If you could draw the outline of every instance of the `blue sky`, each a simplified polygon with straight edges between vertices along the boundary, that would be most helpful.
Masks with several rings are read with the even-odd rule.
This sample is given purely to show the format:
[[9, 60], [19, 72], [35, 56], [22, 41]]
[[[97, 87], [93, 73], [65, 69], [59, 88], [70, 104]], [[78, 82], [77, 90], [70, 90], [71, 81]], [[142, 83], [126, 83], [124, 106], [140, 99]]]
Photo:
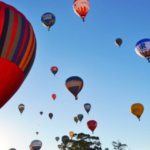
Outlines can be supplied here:
[[[150, 112], [149, 87], [149, 83], [150, 65], [147, 60], [138, 56], [134, 50], [136, 42], [144, 38], [150, 38], [150, 27], [148, 18], [150, 13], [150, 0], [126, 0], [122, 1], [116, 0], [90, 0], [90, 10], [84, 22], [74, 12], [72, 6], [73, 1], [67, 0], [63, 1], [57, 0], [26, 0], [22, 1], [18, 0], [5, 0], [6, 3], [12, 5], [24, 14], [31, 23], [34, 29], [37, 40], [37, 52], [34, 64], [28, 76], [18, 91], [0, 111], [0, 116], [1, 120], [0, 125], [0, 149], [8, 149], [13, 147], [19, 150], [27, 150], [32, 140], [38, 139], [43, 142], [42, 150], [46, 150], [50, 149], [57, 150], [57, 145], [62, 141], [56, 142], [55, 139], [56, 136], [62, 137], [64, 135], [68, 135], [71, 130], [77, 133], [83, 132], [92, 135], [91, 131], [87, 128], [86, 122], [90, 120], [96, 120], [98, 125], [94, 133], [95, 136], [99, 136], [102, 144], [102, 148], [106, 148], [113, 149], [112, 142], [119, 140], [123, 143], [127, 144], [132, 150], [149, 150], [149, 127], [150, 121], [149, 116]], [[80, 76], [84, 81], [84, 87], [78, 96], [80, 98], [76, 102], [74, 98], [65, 88], [65, 80], [71, 76]], [[55, 13], [56, 18], [56, 22], [49, 32], [41, 23], [41, 15], [47, 12]], [[140, 121], [130, 113], [130, 106], [136, 102], [144, 104], [145, 109]], [[83, 121], [76, 124], [72, 118], [79, 114], [84, 114]], [[92, 107], [89, 116], [82, 107], [86, 103], [91, 103]], [[119, 37], [123, 39], [123, 43], [120, 48], [115, 45], [114, 40]], [[57, 66], [59, 70], [55, 77], [50, 71], [51, 66]], [[25, 104], [25, 110], [21, 116], [17, 106], [22, 103]], [[55, 115], [51, 121], [48, 117], [50, 111]], [[51, 97], [53, 93], [57, 94], [57, 98], [54, 102]], [[44, 112], [42, 116], [39, 114], [40, 110]], [[34, 132], [39, 132], [38, 137]]]

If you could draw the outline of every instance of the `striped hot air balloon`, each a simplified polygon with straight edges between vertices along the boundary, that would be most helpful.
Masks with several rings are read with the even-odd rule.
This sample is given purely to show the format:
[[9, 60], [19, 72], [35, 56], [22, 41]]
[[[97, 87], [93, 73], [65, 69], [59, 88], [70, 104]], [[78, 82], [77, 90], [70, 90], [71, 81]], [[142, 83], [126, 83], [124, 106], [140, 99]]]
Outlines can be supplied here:
[[36, 38], [31, 24], [30, 23], [23, 14], [13, 7], [3, 2], [0, 2], [0, 108], [2, 108], [5, 103], [12, 97], [19, 88], [27, 76], [33, 64], [35, 58], [36, 52]]
[[30, 150], [40, 150], [42, 146], [42, 142], [39, 140], [35, 140], [31, 142], [30, 147], [29, 145]]
[[51, 71], [54, 75], [58, 72], [58, 68], [56, 66], [52, 66], [54, 67], [51, 67], [50, 71], [51, 69]]
[[79, 98], [77, 96], [78, 94], [81, 90], [83, 86], [83, 81], [80, 77], [74, 76], [71, 77], [66, 80], [66, 81], [65, 85], [68, 90], [74, 95], [76, 100]]

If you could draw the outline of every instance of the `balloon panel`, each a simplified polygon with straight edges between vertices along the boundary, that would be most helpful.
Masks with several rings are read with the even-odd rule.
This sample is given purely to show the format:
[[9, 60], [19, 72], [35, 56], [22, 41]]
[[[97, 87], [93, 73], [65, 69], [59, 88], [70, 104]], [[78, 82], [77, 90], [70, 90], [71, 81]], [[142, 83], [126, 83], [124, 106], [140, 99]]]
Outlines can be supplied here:
[[0, 78], [0, 108], [12, 97], [19, 88], [28, 74], [33, 64], [36, 52], [36, 40], [34, 32], [32, 27], [30, 23], [25, 17], [25, 16], [16, 9], [13, 7], [2, 2], [0, 2], [0, 20], [1, 24], [0, 29]]

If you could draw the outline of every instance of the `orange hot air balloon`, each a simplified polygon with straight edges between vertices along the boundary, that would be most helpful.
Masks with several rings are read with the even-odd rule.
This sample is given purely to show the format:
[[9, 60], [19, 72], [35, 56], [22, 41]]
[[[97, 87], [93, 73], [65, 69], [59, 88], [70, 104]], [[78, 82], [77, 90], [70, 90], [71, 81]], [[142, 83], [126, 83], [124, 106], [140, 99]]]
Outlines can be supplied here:
[[52, 94], [53, 101], [54, 100], [56, 99], [56, 94]]
[[0, 1], [0, 108], [2, 108], [6, 103], [16, 92], [22, 84], [25, 79], [27, 76], [33, 64], [35, 58], [36, 52], [36, 39], [32, 26], [25, 16], [15, 8], [5, 3]]
[[83, 19], [84, 22], [86, 20], [84, 20], [88, 12], [89, 12], [90, 6], [89, 1], [87, 0], [74, 0], [73, 5], [74, 12]]

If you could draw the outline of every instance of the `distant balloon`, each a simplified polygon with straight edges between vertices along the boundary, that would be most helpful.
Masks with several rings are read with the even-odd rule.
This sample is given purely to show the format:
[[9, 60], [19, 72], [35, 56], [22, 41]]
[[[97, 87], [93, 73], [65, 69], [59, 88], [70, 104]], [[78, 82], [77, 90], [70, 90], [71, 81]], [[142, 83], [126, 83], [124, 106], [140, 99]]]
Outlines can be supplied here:
[[44, 26], [45, 26], [49, 29], [47, 30], [50, 30], [50, 27], [54, 25], [56, 21], [56, 18], [54, 14], [50, 13], [46, 13], [42, 15], [41, 20]]
[[93, 132], [95, 131], [93, 130], [95, 130], [97, 126], [97, 122], [95, 120], [91, 120], [87, 122], [87, 125], [89, 129]]
[[31, 69], [34, 62], [35, 57], [36, 53], [36, 39], [34, 31], [32, 25], [22, 13], [12, 6], [0, 1], [0, 108], [2, 108], [11, 98], [17, 91], [21, 86]]
[[58, 145], [59, 150], [61, 147], [61, 145]]
[[21, 114], [22, 114], [25, 108], [24, 104], [20, 104], [18, 107], [19, 110]]
[[69, 133], [70, 138], [72, 139], [74, 134], [73, 130], [72, 132], [71, 130]]
[[78, 120], [78, 117], [74, 117], [74, 120], [77, 124]]
[[54, 138], [57, 140], [55, 141], [59, 141], [59, 137]]
[[42, 115], [43, 113], [41, 110], [40, 114]]
[[143, 39], [141, 40], [136, 43], [135, 50], [138, 55], [142, 57], [147, 59], [149, 63], [150, 61], [150, 39]]
[[66, 135], [65, 134], [62, 138], [62, 142], [66, 145], [68, 143], [69, 137]]
[[37, 136], [39, 133], [40, 132], [36, 132]]
[[74, 0], [73, 5], [73, 9], [76, 14], [83, 19], [84, 22], [85, 20], [84, 21], [85, 18], [89, 11], [90, 7], [89, 1], [87, 0]]
[[84, 103], [84, 108], [89, 115], [89, 112], [91, 108], [91, 104], [87, 103], [85, 105]]
[[42, 142], [39, 140], [35, 140], [31, 142], [30, 147], [29, 145], [30, 150], [40, 150], [42, 146]]
[[80, 122], [82, 121], [83, 117], [83, 116], [84, 115], [80, 114], [77, 116]]
[[109, 148], [105, 148], [105, 150], [109, 150]]
[[54, 67], [51, 67], [50, 71], [51, 69], [51, 71], [54, 75], [58, 72], [58, 68], [56, 66], [52, 66]]
[[122, 43], [122, 39], [121, 38], [117, 38], [115, 42], [116, 45], [120, 47]]
[[66, 81], [65, 85], [67, 89], [68, 91], [69, 89], [69, 93], [70, 92], [74, 95], [76, 100], [79, 98], [77, 97], [78, 93], [82, 90], [83, 86], [83, 81], [80, 77], [74, 76], [70, 77], [66, 80]]
[[56, 94], [52, 94], [53, 101], [54, 100], [56, 99]]
[[12, 149], [8, 149], [11, 150], [17, 150], [14, 148], [10, 148]]
[[140, 122], [140, 118], [143, 113], [144, 109], [144, 106], [143, 105], [139, 103], [136, 103], [132, 105], [130, 109], [131, 113], [136, 116], [139, 120]]
[[52, 119], [53, 118], [53, 114], [51, 113], [49, 113], [49, 118]]

